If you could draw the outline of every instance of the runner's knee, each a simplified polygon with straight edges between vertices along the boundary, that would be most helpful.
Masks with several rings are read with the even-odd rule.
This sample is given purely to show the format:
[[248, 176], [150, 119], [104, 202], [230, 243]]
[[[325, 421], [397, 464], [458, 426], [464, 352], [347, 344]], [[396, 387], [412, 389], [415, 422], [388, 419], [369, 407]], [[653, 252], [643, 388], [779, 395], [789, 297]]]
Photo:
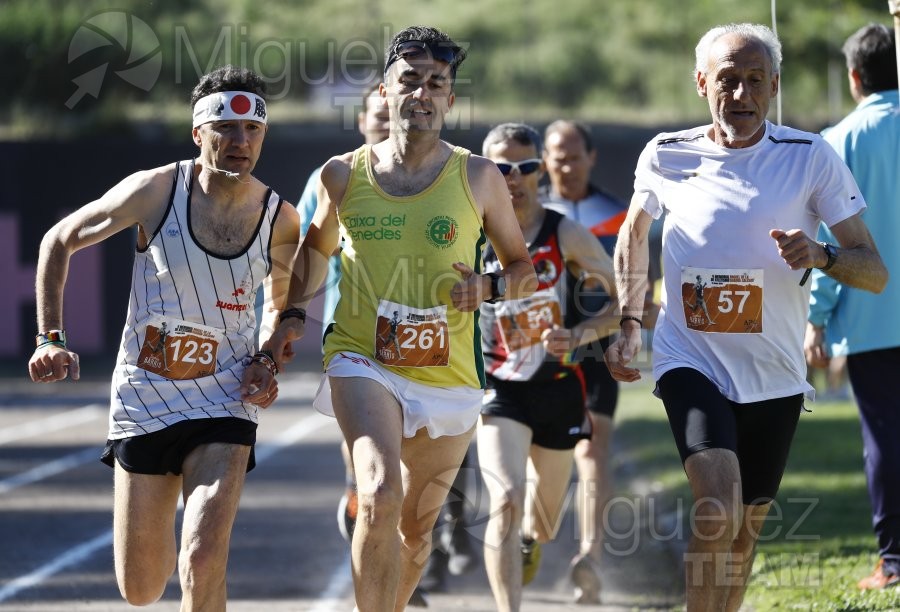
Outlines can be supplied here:
[[496, 500], [491, 499], [491, 520], [504, 534], [511, 529], [517, 531], [522, 521], [524, 514], [524, 506], [526, 494], [524, 487], [512, 487], [503, 491]]
[[224, 586], [225, 574], [225, 565], [223, 561], [223, 551], [210, 546], [203, 545], [200, 541], [195, 540], [191, 542], [185, 542], [179, 557], [179, 574], [183, 591], [195, 593], [202, 592], [211, 592], [210, 589], [218, 588]]
[[157, 573], [144, 570], [117, 577], [120, 594], [131, 606], [146, 606], [157, 602], [163, 594], [169, 578], [175, 571], [175, 565], [174, 560], [168, 572], [164, 571]]
[[403, 499], [402, 486], [393, 486], [383, 483], [374, 486], [374, 488], [358, 488], [358, 512], [357, 523], [361, 521], [371, 528], [380, 528], [396, 530], [399, 523]]
[[743, 506], [728, 496], [718, 498], [708, 497], [697, 500], [694, 504], [691, 520], [692, 533], [697, 540], [714, 547], [730, 547], [737, 536], [742, 522], [743, 514]]

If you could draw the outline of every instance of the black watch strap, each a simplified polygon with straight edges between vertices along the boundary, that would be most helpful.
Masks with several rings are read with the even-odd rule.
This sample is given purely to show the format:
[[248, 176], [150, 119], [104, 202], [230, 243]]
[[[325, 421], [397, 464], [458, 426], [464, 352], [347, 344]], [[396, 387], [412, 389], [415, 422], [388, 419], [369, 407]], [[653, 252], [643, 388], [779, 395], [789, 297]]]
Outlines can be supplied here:
[[299, 318], [305, 325], [306, 319], [306, 313], [305, 309], [301, 308], [288, 308], [281, 312], [278, 319], [279, 323], [286, 319], [291, 318]]
[[827, 257], [827, 261], [825, 265], [820, 268], [820, 270], [825, 271], [829, 270], [835, 263], [837, 259], [837, 250], [833, 245], [823, 242], [818, 243], [823, 247]]
[[503, 299], [505, 295], [505, 288], [500, 285], [505, 282], [501, 274], [494, 272], [490, 272], [486, 274], [490, 280], [490, 298], [484, 301], [487, 303], [493, 304]]

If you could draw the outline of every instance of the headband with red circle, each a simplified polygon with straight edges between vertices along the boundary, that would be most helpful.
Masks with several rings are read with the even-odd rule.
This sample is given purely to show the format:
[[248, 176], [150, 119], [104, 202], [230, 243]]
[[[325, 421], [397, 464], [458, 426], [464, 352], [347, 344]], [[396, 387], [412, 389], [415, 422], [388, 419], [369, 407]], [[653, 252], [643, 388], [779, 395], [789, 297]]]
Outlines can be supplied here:
[[248, 120], [267, 123], [267, 114], [266, 103], [264, 99], [250, 92], [238, 91], [226, 91], [212, 93], [198, 100], [193, 109], [193, 128], [209, 122], [229, 120]]

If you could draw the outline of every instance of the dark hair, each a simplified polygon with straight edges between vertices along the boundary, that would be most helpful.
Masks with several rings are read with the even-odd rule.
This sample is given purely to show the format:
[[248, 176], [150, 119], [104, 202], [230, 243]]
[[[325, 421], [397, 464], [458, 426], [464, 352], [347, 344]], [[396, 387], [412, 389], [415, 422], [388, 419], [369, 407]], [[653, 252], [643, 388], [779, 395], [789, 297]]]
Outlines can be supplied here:
[[586, 125], [580, 122], [571, 120], [556, 120], [547, 126], [544, 135], [545, 140], [555, 133], [564, 131], [568, 129], [573, 129], [579, 133], [583, 141], [585, 147], [585, 151], [589, 153], [594, 150], [594, 146], [591, 134], [590, 128]]
[[231, 65], [224, 65], [201, 77], [199, 82], [192, 91], [190, 102], [192, 107], [202, 98], [213, 93], [228, 91], [243, 91], [253, 93], [266, 100], [266, 82], [257, 74], [250, 70]]
[[420, 41], [436, 47], [450, 47], [454, 52], [454, 58], [450, 65], [451, 71], [451, 76], [455, 79], [456, 74], [459, 67], [466, 57], [466, 50], [459, 46], [446, 34], [438, 29], [426, 26], [410, 26], [399, 32], [392, 38], [385, 50], [384, 63], [386, 67], [391, 63], [393, 52], [398, 44], [409, 41]]
[[862, 92], [866, 95], [876, 92], [898, 88], [898, 80], [895, 50], [894, 31], [881, 24], [870, 23], [857, 31], [847, 39], [842, 48], [849, 69], [856, 70], [860, 78]]
[[483, 141], [482, 150], [482, 155], [487, 156], [488, 150], [492, 145], [511, 140], [525, 146], [533, 145], [535, 149], [537, 158], [542, 156], [542, 139], [538, 131], [526, 124], [520, 123], [505, 123], [496, 126], [490, 130]]
[[369, 101], [369, 97], [378, 92], [381, 84], [381, 80], [371, 85], [362, 91], [362, 109], [365, 113], [368, 109]]

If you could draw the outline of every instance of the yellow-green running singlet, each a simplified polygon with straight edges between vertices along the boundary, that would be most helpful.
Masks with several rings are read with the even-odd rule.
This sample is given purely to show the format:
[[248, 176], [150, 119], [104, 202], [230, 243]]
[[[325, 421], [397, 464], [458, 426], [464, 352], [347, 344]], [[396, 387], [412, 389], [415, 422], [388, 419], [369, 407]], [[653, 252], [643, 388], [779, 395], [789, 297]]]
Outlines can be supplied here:
[[478, 312], [460, 312], [453, 307], [449, 292], [462, 276], [451, 265], [461, 261], [480, 274], [485, 237], [482, 221], [469, 186], [466, 169], [470, 151], [456, 146], [434, 183], [413, 196], [391, 196], [381, 189], [372, 175], [370, 145], [365, 145], [354, 152], [349, 183], [338, 211], [342, 239], [340, 293], [333, 324], [325, 335], [325, 363], [344, 350], [372, 358], [392, 372], [419, 383], [441, 387], [485, 387]]

